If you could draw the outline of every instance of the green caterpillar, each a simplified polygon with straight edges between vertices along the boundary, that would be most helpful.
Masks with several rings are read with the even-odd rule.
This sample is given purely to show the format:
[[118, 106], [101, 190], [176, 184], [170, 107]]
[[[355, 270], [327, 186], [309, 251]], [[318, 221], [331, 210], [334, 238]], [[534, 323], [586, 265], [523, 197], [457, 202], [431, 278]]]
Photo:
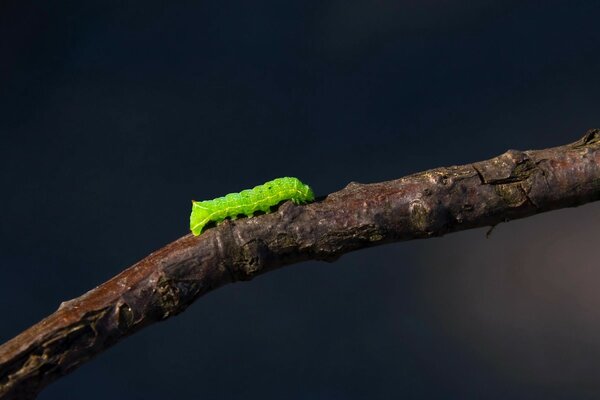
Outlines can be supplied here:
[[269, 212], [271, 207], [276, 205], [285, 200], [292, 200], [295, 204], [299, 204], [314, 201], [314, 194], [311, 188], [295, 177], [284, 177], [275, 179], [250, 189], [244, 190], [239, 193], [231, 193], [215, 199], [206, 201], [192, 201], [192, 211], [190, 217], [190, 229], [195, 236], [201, 233], [206, 224], [213, 222], [217, 223], [222, 221], [226, 218], [236, 219], [241, 214], [251, 217], [256, 211]]

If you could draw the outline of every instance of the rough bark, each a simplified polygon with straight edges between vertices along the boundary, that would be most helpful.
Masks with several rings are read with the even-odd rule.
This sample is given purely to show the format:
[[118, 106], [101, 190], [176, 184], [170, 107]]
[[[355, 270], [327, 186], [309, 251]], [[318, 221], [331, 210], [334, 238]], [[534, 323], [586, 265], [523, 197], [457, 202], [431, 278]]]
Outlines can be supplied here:
[[433, 169], [388, 182], [369, 184], [351, 183], [343, 189], [309, 205], [295, 206], [289, 202], [282, 205], [276, 212], [258, 217], [225, 222], [197, 237], [187, 235], [148, 256], [105, 283], [75, 299], [62, 303], [57, 311], [0, 347], [0, 399], [32, 399], [44, 387], [122, 339], [146, 326], [182, 312], [201, 295], [227, 283], [250, 279], [259, 274], [287, 265], [311, 259], [331, 261], [350, 251], [391, 242], [437, 236], [466, 229], [486, 226], [559, 208], [576, 206], [600, 199], [600, 130], [589, 130], [584, 137], [575, 143], [549, 149], [523, 152], [511, 150], [493, 159], [466, 165]]

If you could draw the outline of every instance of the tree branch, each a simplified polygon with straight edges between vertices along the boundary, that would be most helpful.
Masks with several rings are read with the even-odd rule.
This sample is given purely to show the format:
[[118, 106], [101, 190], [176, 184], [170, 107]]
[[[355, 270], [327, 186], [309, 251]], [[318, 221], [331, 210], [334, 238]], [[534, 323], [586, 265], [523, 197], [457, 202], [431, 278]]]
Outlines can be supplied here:
[[344, 189], [306, 206], [295, 206], [290, 202], [283, 204], [276, 212], [253, 218], [227, 221], [197, 237], [187, 235], [156, 251], [110, 280], [78, 298], [62, 303], [57, 311], [0, 347], [0, 399], [32, 399], [44, 387], [127, 336], [151, 324], [182, 312], [200, 296], [224, 284], [250, 279], [259, 274], [287, 265], [311, 259], [331, 261], [350, 251], [391, 242], [438, 236], [466, 229], [489, 226], [559, 208], [576, 206], [600, 199], [600, 129], [587, 131], [584, 137], [575, 143], [550, 149], [524, 152], [511, 150], [493, 159], [466, 165], [434, 169], [391, 181], [372, 184], [351, 183]]

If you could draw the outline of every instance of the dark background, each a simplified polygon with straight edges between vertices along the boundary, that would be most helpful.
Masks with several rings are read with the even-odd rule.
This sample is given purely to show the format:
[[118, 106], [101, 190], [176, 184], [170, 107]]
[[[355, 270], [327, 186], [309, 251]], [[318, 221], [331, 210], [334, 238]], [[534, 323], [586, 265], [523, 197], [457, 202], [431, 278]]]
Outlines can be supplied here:
[[[510, 149], [542, 148], [576, 141], [588, 128], [599, 127], [600, 1], [340, 1], [0, 2], [0, 316], [1, 343], [55, 310], [61, 301], [81, 295], [152, 251], [187, 233], [191, 199], [206, 199], [250, 187], [279, 176], [299, 176], [323, 196], [353, 181], [376, 182], [439, 166], [465, 163], [491, 157]], [[586, 399], [600, 395], [600, 302], [597, 254], [600, 206], [594, 204], [503, 224], [486, 241], [484, 228], [430, 240], [401, 243], [348, 254], [334, 264], [308, 262], [264, 275], [249, 283], [228, 285], [204, 297], [181, 315], [137, 333], [45, 390], [39, 399], [394, 399]]]

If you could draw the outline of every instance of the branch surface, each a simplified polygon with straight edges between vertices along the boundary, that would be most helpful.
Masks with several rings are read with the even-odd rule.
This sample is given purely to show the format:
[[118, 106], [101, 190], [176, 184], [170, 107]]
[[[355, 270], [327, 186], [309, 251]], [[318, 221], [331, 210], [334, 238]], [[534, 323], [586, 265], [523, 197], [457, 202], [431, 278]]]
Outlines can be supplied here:
[[151, 324], [182, 312], [200, 296], [224, 284], [251, 279], [255, 276], [283, 266], [307, 260], [333, 261], [349, 251], [392, 242], [438, 236], [466, 229], [489, 226], [559, 208], [576, 206], [600, 199], [600, 129], [587, 131], [583, 138], [572, 144], [543, 150], [523, 151], [510, 150], [496, 158], [471, 164], [433, 169], [391, 181], [371, 184], [351, 183], [345, 188], [309, 205], [295, 206], [290, 202], [284, 203], [276, 212], [252, 218], [227, 221], [197, 237], [186, 235], [148, 256], [103, 284], [77, 298], [62, 303], [58, 310], [0, 347], [0, 399], [32, 399], [48, 384], [72, 371], [94, 356], [131, 334]]

